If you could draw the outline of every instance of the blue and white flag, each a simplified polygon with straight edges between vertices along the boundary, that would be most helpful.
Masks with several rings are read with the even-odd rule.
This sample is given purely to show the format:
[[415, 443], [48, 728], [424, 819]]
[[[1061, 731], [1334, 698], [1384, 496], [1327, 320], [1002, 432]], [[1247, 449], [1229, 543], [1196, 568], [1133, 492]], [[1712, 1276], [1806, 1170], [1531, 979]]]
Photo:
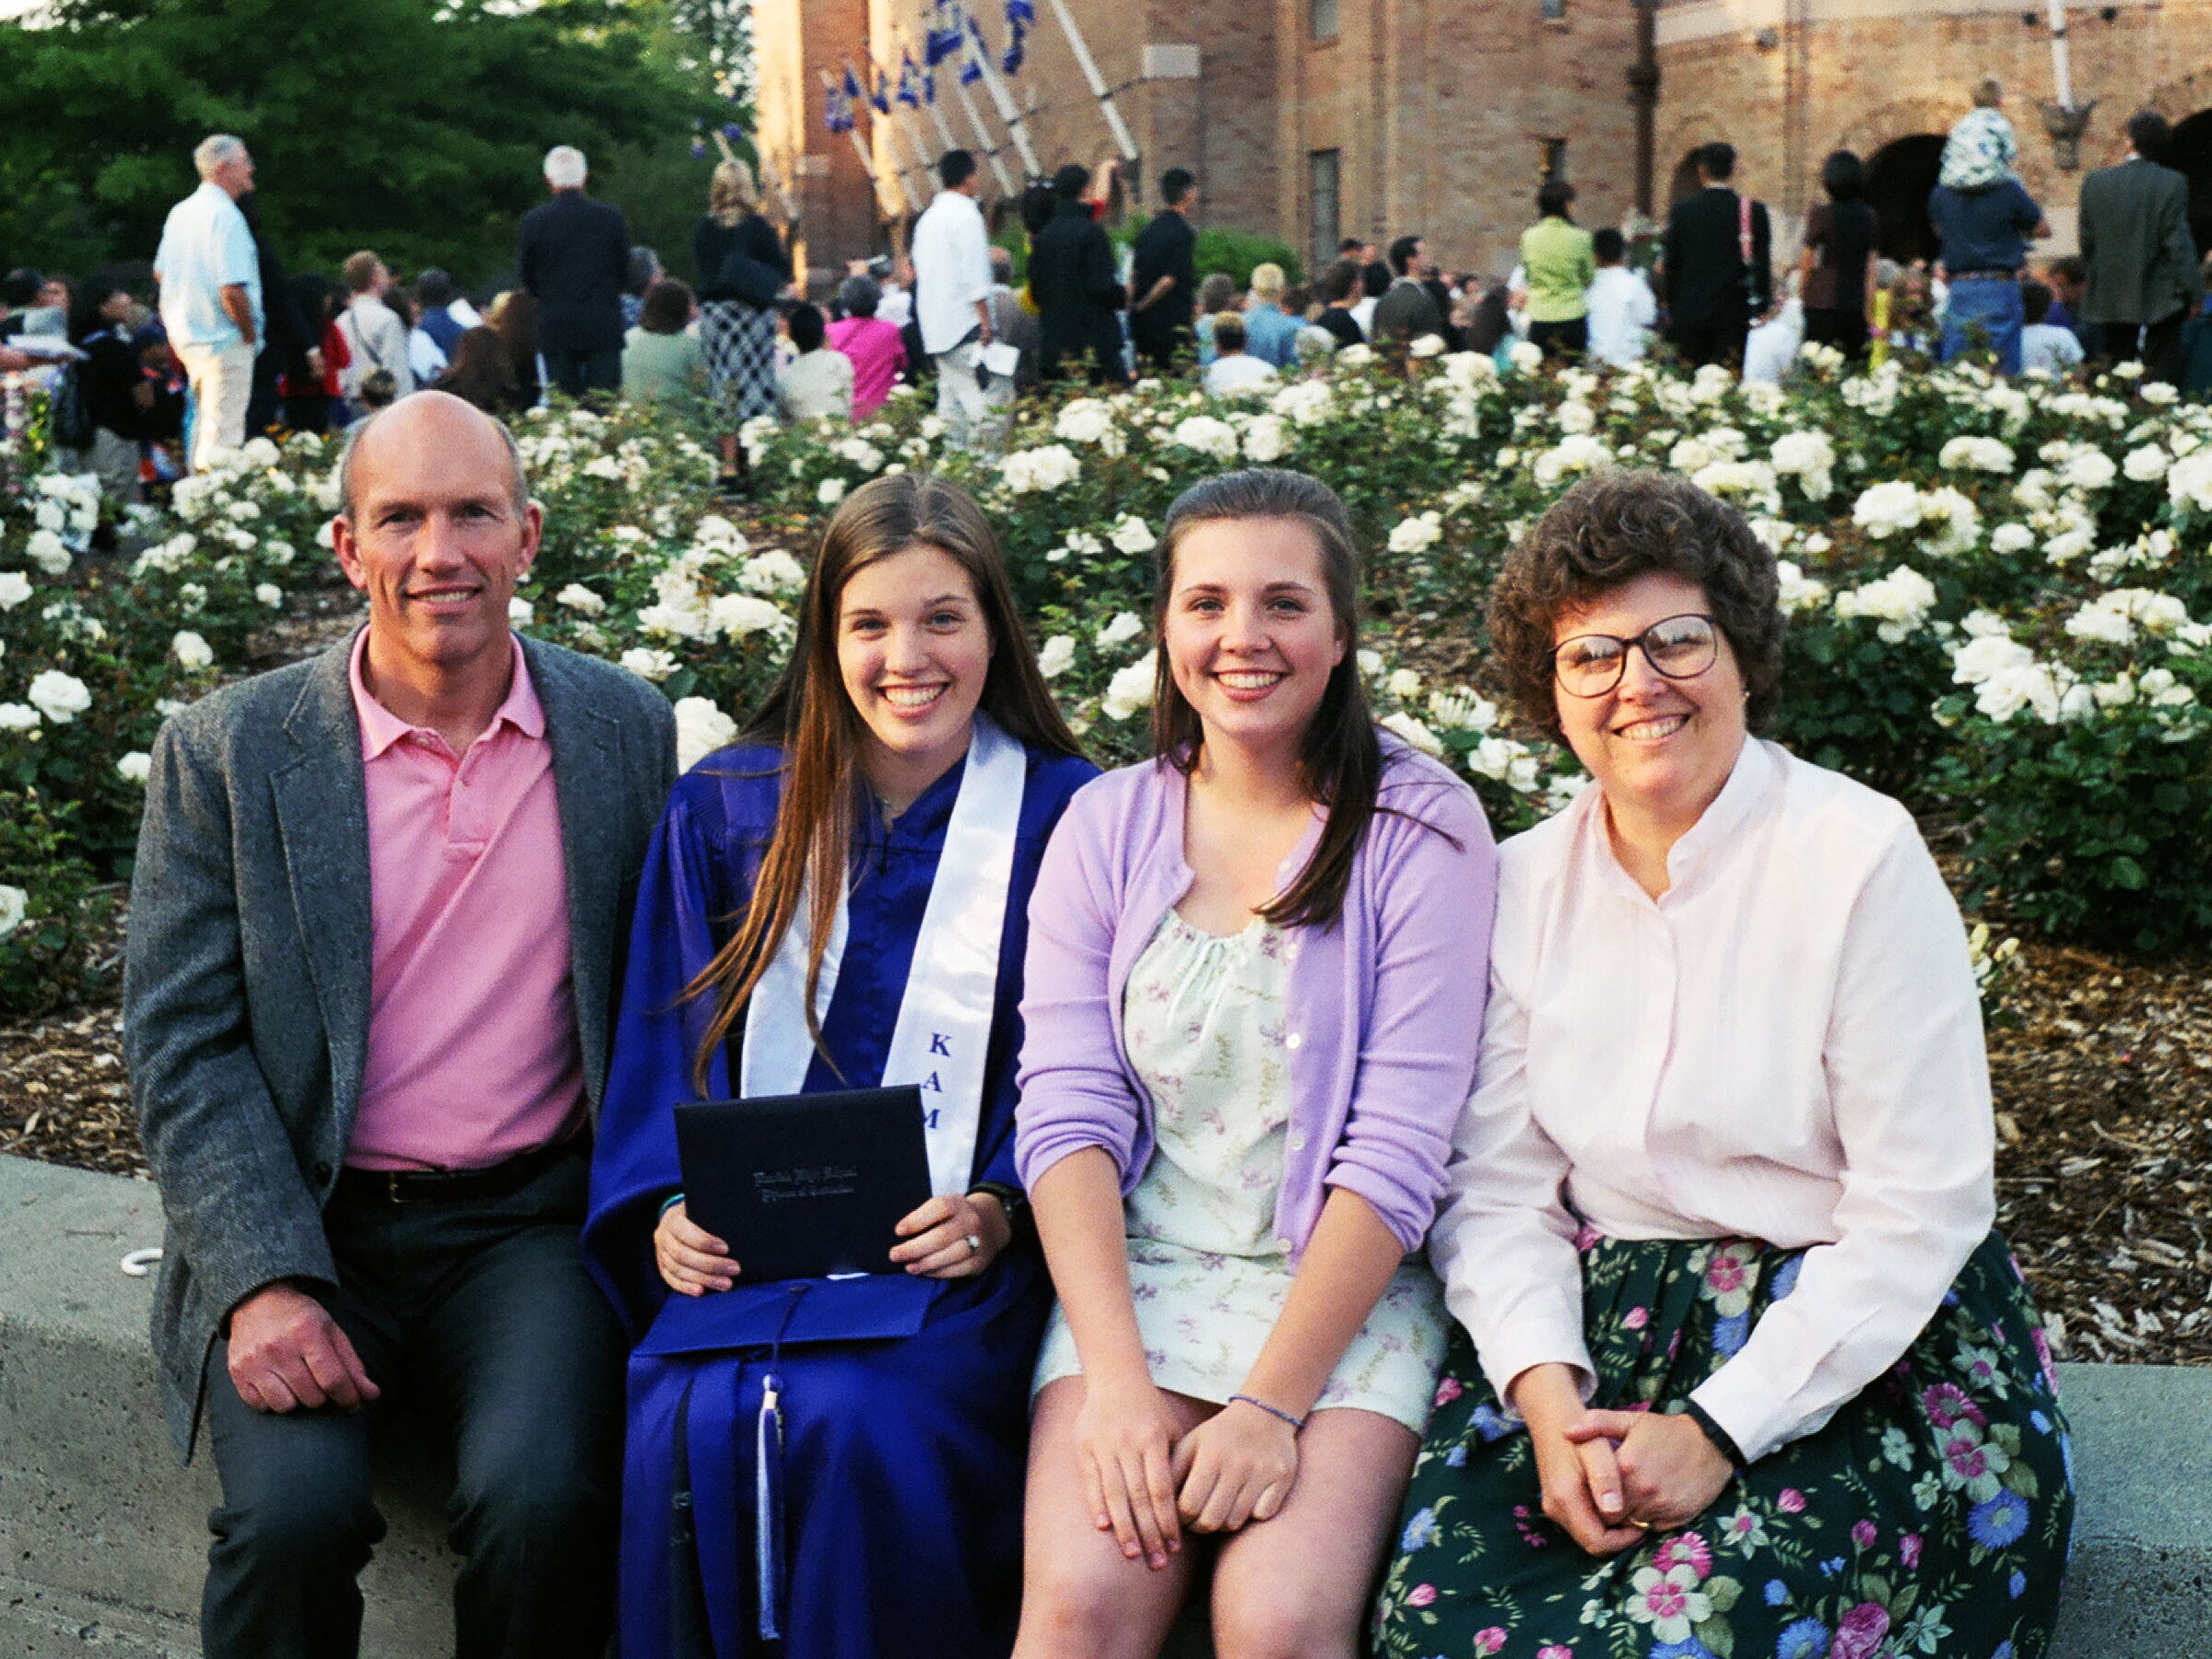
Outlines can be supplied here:
[[962, 38], [962, 9], [956, 0], [935, 0], [932, 19], [925, 31], [925, 66], [933, 70], [944, 61], [960, 53]]
[[888, 78], [880, 66], [873, 65], [875, 86], [869, 100], [878, 113], [888, 116], [891, 112], [891, 102]]
[[899, 101], [911, 107], [919, 107], [922, 100], [920, 75], [910, 52], [902, 49], [902, 65], [896, 95]]
[[1023, 65], [1026, 50], [1026, 36], [1035, 20], [1034, 0], [1006, 0], [1005, 11], [1009, 33], [1008, 43], [1001, 60], [1003, 72], [1010, 76], [1018, 72]]

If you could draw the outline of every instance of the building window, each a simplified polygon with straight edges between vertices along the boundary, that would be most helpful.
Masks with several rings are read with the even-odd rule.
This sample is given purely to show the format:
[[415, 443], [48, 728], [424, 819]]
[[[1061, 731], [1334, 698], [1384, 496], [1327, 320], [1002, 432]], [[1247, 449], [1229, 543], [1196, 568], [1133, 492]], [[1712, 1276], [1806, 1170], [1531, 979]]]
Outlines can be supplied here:
[[1541, 140], [1540, 183], [1547, 183], [1565, 179], [1567, 175], [1567, 157], [1568, 144], [1566, 139], [1554, 137]]
[[1540, 0], [1540, 16], [1542, 20], [1547, 23], [1563, 23], [1567, 21], [1567, 0]]
[[1310, 32], [1312, 40], [1317, 41], [1335, 41], [1339, 32], [1339, 14], [1338, 0], [1309, 0]]
[[1310, 153], [1311, 275], [1316, 276], [1335, 260], [1342, 231], [1340, 195], [1340, 152], [1335, 148]]

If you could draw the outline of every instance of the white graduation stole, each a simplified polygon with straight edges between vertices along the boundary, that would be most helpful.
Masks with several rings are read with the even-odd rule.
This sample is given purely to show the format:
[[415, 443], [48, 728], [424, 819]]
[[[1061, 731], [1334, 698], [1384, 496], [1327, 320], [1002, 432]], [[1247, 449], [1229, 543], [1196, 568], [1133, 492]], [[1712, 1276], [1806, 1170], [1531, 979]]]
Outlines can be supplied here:
[[[998, 960], [1027, 770], [1026, 750], [979, 709], [936, 873], [930, 890], [884, 1069], [883, 1086], [919, 1085], [934, 1194], [952, 1194], [968, 1190], [979, 1130], [987, 1051], [995, 1006]], [[810, 893], [804, 888], [792, 922], [748, 1002], [740, 1055], [739, 1098], [799, 1094], [815, 1052], [804, 1015]], [[849, 933], [849, 889], [841, 893], [816, 987], [816, 1021], [826, 1021]]]

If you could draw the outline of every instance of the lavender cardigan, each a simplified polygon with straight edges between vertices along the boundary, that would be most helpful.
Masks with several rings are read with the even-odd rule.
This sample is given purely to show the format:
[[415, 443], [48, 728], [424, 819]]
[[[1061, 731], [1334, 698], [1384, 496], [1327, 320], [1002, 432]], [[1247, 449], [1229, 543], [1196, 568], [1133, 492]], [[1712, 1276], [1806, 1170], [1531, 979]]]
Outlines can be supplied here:
[[[1432, 1220], [1453, 1126], [1474, 1086], [1499, 863], [1487, 821], [1470, 789], [1444, 768], [1386, 735], [1378, 811], [1354, 860], [1341, 918], [1333, 926], [1300, 929], [1292, 943], [1284, 1044], [1293, 1053], [1288, 1149], [1276, 1217], [1277, 1245], [1297, 1262], [1335, 1185], [1363, 1196], [1409, 1253], [1418, 1248]], [[1025, 1186], [1070, 1152], [1100, 1146], [1115, 1158], [1124, 1195], [1137, 1184], [1153, 1150], [1152, 1104], [1124, 1048], [1121, 1010], [1132, 965], [1194, 878], [1182, 855], [1187, 781], [1165, 762], [1147, 762], [1107, 774], [1078, 792], [1053, 836], [1030, 902], [1015, 1156]], [[1323, 823], [1320, 818], [1283, 866], [1286, 878], [1310, 857]]]

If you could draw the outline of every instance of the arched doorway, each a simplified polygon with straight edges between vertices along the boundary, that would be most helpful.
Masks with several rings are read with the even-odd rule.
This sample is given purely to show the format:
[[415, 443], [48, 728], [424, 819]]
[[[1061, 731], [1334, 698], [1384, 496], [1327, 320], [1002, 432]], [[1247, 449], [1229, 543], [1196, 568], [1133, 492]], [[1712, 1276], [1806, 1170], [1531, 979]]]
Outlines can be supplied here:
[[1898, 139], [1878, 149], [1867, 163], [1867, 199], [1877, 216], [1877, 251], [1886, 257], [1904, 262], [1937, 259], [1940, 247], [1927, 216], [1927, 200], [1938, 179], [1945, 139], [1942, 135], [1920, 134]]
[[2200, 257], [2212, 248], [2212, 109], [2193, 114], [2174, 126], [2166, 163], [2185, 175], [2189, 182], [2189, 215], [2196, 250]]

